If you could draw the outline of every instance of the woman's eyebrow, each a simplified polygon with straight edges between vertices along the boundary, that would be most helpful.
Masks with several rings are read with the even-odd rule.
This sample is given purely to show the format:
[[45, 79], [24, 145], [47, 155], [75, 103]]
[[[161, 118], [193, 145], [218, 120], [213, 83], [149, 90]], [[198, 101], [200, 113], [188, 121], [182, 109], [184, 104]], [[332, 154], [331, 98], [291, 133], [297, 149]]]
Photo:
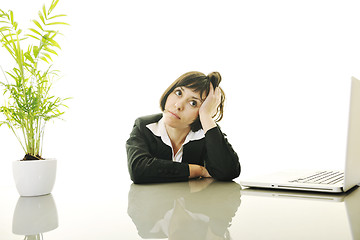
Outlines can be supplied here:
[[[200, 98], [195, 96], [191, 96], [192, 98], [201, 102], [202, 102], [204, 101]], [[194, 92], [193, 90], [192, 92]]]
[[[201, 99], [195, 96], [192, 96], [190, 97], [201, 102], [201, 104], [204, 100]], [[185, 91], [184, 87], [180, 86], [181, 87], [177, 87], [179, 88], [184, 92]]]
[[194, 99], [199, 101], [202, 102], [203, 102], [203, 100], [199, 98], [193, 96]]

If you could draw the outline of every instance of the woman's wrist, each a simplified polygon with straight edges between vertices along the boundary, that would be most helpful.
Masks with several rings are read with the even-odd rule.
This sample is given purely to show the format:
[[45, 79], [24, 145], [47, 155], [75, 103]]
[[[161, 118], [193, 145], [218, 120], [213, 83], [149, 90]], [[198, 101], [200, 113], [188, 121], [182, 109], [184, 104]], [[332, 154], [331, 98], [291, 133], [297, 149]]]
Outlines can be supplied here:
[[189, 178], [206, 177], [211, 177], [206, 168], [202, 166], [194, 164], [188, 164], [189, 168]]
[[209, 130], [217, 126], [216, 123], [211, 116], [204, 114], [199, 114], [201, 124], [203, 129], [205, 133]]
[[201, 176], [201, 171], [202, 173], [201, 167], [200, 165], [192, 164], [188, 164], [189, 168], [189, 178], [195, 178]]

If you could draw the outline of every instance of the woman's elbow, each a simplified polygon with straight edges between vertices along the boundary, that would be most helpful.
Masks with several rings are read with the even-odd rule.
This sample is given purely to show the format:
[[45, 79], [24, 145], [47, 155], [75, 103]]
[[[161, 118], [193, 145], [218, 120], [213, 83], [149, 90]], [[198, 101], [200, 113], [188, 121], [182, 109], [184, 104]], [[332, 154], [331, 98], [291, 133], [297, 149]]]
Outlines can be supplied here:
[[146, 183], [148, 182], [144, 176], [136, 171], [132, 171], [130, 172], [129, 170], [130, 175], [130, 179], [132, 180], [134, 184], [139, 184]]
[[237, 167], [226, 169], [228, 170], [214, 170], [210, 172], [212, 172], [211, 176], [217, 180], [222, 181], [231, 181], [236, 178], [239, 177], [241, 170], [241, 169], [240, 165], [235, 166]]
[[132, 183], [139, 184], [147, 182], [145, 180], [144, 171], [143, 171], [137, 167], [137, 165], [135, 161], [132, 162], [128, 164], [128, 169], [130, 177], [130, 179], [134, 182]]

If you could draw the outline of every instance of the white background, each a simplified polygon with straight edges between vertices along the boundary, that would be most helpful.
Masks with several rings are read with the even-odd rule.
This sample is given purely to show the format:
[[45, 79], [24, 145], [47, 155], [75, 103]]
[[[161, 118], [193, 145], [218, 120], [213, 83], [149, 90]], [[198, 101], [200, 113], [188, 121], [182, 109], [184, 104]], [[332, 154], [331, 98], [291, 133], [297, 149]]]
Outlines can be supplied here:
[[[126, 161], [125, 142], [128, 137], [135, 119], [140, 116], [160, 112], [158, 101], [163, 91], [178, 77], [185, 72], [194, 70], [206, 73], [219, 70], [223, 78], [222, 86], [227, 97], [224, 119], [220, 124], [239, 156], [242, 167], [242, 176], [251, 175], [269, 170], [300, 167], [305, 168], [326, 166], [340, 169], [344, 165], [350, 80], [351, 76], [360, 77], [360, 32], [359, 1], [308, 0], [294, 1], [218, 1], [120, 0], [84, 1], [60, 0], [56, 12], [69, 14], [67, 20], [72, 26], [63, 29], [64, 36], [59, 40], [62, 49], [53, 66], [61, 71], [62, 78], [55, 84], [54, 94], [61, 97], [74, 97], [67, 103], [69, 108], [64, 116], [64, 121], [58, 120], [47, 125], [43, 157], [56, 157], [59, 161], [57, 186], [72, 184], [76, 186], [119, 181], [119, 189], [130, 184]], [[12, 185], [11, 162], [25, 155], [10, 130], [3, 126], [0, 130], [0, 185]], [[26, 28], [42, 6], [45, 0], [8, 0], [0, 2], [2, 10], [12, 9], [20, 26]], [[13, 63], [4, 48], [0, 48], [0, 64], [7, 71]]]

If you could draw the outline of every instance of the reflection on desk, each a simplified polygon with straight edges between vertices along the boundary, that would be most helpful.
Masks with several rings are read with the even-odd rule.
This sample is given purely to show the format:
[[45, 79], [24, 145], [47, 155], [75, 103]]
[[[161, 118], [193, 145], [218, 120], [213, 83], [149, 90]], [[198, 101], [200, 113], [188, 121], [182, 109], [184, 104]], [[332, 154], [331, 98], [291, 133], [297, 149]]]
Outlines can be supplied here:
[[240, 185], [234, 182], [219, 182], [209, 178], [192, 180], [186, 185], [179, 183], [140, 185], [132, 184], [128, 196], [128, 214], [136, 226], [139, 236], [143, 238], [153, 238], [186, 239], [232, 239], [228, 229], [237, 210], [240, 205]]
[[[360, 188], [355, 189], [351, 192], [339, 195], [326, 193], [318, 194], [293, 191], [281, 191], [254, 189], [241, 189], [239, 184], [232, 182], [222, 182], [211, 179], [199, 179], [186, 182], [158, 184], [135, 185], [130, 183], [125, 187], [121, 187], [114, 191], [119, 186], [119, 182], [114, 182], [110, 190], [102, 185], [93, 185], [87, 190], [69, 194], [70, 185], [63, 185], [56, 194], [56, 206], [52, 195], [37, 197], [19, 197], [13, 189], [0, 187], [0, 239], [10, 239], [14, 240], [27, 239], [41, 239], [44, 232], [44, 239], [58, 240], [69, 239], [84, 239], [88, 240], [109, 239], [168, 239], [205, 240], [212, 239], [280, 240], [284, 239], [289, 240], [360, 240]], [[61, 224], [58, 223], [58, 212], [61, 217]]]
[[25, 235], [25, 239], [42, 239], [42, 234], [58, 228], [58, 216], [56, 207], [55, 202], [51, 194], [47, 195], [34, 197], [19, 197], [16, 207], [14, 211], [12, 228], [13, 233], [17, 235]]
[[[242, 230], [236, 235], [241, 239], [325, 239], [340, 239], [342, 240], [347, 239], [360, 240], [360, 188], [354, 188], [353, 190], [343, 194], [317, 193], [291, 191], [251, 189], [242, 189], [241, 192], [242, 205], [237, 214], [236, 222]], [[257, 229], [262, 231], [253, 231]]]

